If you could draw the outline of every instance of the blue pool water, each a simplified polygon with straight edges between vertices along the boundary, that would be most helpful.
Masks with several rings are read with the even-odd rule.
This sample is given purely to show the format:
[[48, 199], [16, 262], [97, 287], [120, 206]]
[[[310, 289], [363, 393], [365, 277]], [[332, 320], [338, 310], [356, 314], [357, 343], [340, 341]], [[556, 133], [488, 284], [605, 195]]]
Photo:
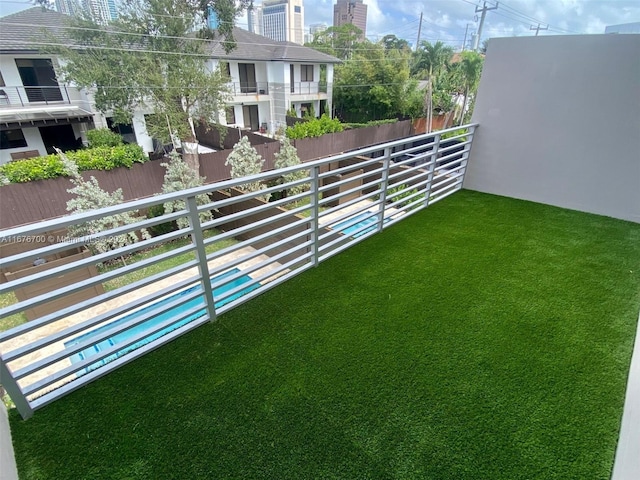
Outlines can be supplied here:
[[[71, 356], [72, 363], [76, 363], [122, 342], [169, 319], [195, 307], [201, 306], [202, 308], [189, 316], [107, 357], [89, 366], [77, 375], [81, 375], [89, 372], [178, 328], [192, 321], [205, 315], [205, 305], [203, 296], [199, 295], [183, 304], [162, 312], [146, 321], [131, 328], [115, 334], [110, 337], [92, 345]], [[153, 310], [160, 310], [163, 306], [195, 291], [202, 291], [200, 286], [193, 287], [170, 296], [112, 322], [73, 339], [65, 343], [66, 347], [72, 346], [84, 341], [91, 337], [98, 335], [134, 319]], [[251, 281], [251, 276], [244, 275], [226, 284], [214, 289], [214, 297], [218, 297], [235, 288]], [[259, 282], [247, 287], [224, 299], [215, 303], [215, 307], [220, 307], [260, 287]], [[236, 268], [219, 275], [212, 277], [212, 283], [221, 281], [241, 271]]]
[[[357, 238], [360, 236], [373, 231], [376, 229], [376, 224], [378, 220], [374, 212], [366, 211], [341, 222], [332, 227], [333, 229], [337, 230], [346, 235], [352, 236], [353, 238]], [[371, 225], [370, 227], [358, 232], [354, 234], [358, 229], [368, 226], [366, 225]], [[355, 220], [359, 221], [352, 225], [348, 225]], [[384, 219], [385, 224], [389, 219]]]

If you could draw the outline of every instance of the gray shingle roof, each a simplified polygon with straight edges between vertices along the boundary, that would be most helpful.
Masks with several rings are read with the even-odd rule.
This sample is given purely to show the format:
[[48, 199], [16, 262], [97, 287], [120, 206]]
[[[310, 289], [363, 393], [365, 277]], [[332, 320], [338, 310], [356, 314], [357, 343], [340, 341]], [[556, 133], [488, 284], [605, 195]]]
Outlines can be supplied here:
[[226, 54], [223, 47], [223, 38], [217, 38], [212, 41], [210, 49], [213, 58], [236, 60], [286, 61], [300, 62], [304, 61], [316, 63], [341, 63], [340, 59], [313, 49], [290, 42], [275, 41], [239, 28], [234, 28], [233, 33], [236, 44], [236, 47], [230, 52]]
[[63, 28], [68, 21], [69, 17], [54, 11], [44, 9], [40, 7], [34, 7], [9, 15], [0, 18], [0, 52], [32, 52], [44, 48], [39, 44], [51, 42], [50, 34], [54, 36], [59, 43], [69, 43], [70, 39]]
[[[51, 42], [51, 34], [55, 37], [58, 43], [71, 44], [72, 42], [65, 27], [69, 20], [68, 16], [38, 7], [34, 7], [17, 13], [0, 18], [0, 51], [6, 53], [35, 51], [43, 48], [39, 44]], [[224, 39], [219, 36], [209, 43], [208, 50], [213, 58], [234, 60], [275, 61], [308, 62], [317, 63], [341, 63], [339, 59], [307, 47], [290, 42], [279, 42], [247, 31], [239, 28], [234, 28], [233, 32], [236, 46], [230, 53], [225, 53], [222, 43]]]

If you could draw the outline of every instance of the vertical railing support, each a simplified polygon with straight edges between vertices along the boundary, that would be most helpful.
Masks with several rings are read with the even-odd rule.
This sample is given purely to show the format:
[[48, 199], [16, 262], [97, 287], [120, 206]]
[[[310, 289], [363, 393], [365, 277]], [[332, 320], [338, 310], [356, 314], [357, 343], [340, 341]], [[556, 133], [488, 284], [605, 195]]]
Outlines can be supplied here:
[[30, 418], [33, 414], [33, 410], [27, 399], [22, 392], [22, 391], [9, 370], [3, 359], [0, 358], [0, 382], [15, 405], [18, 411], [24, 420]]
[[382, 162], [383, 164], [383, 169], [381, 177], [380, 188], [381, 191], [380, 196], [380, 204], [377, 222], [377, 231], [382, 231], [384, 225], [384, 221], [386, 209], [386, 202], [388, 186], [389, 173], [391, 158], [391, 148], [387, 146], [384, 150], [384, 154]]
[[466, 168], [468, 161], [469, 156], [472, 145], [476, 127], [472, 126], [468, 128], [468, 134], [470, 142], [467, 145], [466, 144], [462, 154], [462, 159], [460, 165], [460, 169], [462, 174], [461, 177], [462, 181], [458, 190], [462, 189], [465, 175], [466, 175]]
[[204, 243], [204, 236], [198, 211], [196, 197], [192, 196], [187, 198], [187, 208], [189, 220], [192, 232], [191, 233], [192, 241], [195, 247], [196, 255], [196, 259], [198, 263], [198, 268], [205, 299], [206, 307], [211, 323], [216, 320], [215, 302], [209, 272], [206, 251]]
[[313, 267], [318, 266], [319, 262], [319, 251], [320, 247], [319, 240], [319, 200], [320, 202], [319, 180], [320, 166], [315, 166], [310, 171], [311, 182], [310, 189], [311, 219], [312, 261]]
[[437, 134], [434, 138], [432, 153], [430, 157], [428, 171], [427, 182], [425, 186], [425, 193], [424, 208], [428, 207], [430, 198], [430, 195], [434, 173], [437, 164], [438, 152], [439, 148], [441, 139], [441, 135]]

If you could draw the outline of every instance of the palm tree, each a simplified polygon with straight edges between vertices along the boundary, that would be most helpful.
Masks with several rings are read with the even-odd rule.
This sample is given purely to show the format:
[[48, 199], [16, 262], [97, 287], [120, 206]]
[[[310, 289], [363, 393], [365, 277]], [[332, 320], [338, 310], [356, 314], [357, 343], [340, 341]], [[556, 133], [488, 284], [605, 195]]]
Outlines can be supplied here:
[[472, 51], [462, 51], [461, 70], [464, 81], [464, 99], [460, 114], [459, 125], [462, 125], [467, 104], [469, 93], [476, 90], [479, 82], [483, 64], [483, 56], [476, 52]]
[[427, 93], [425, 99], [425, 109], [427, 120], [427, 132], [431, 132], [432, 128], [433, 110], [433, 85], [437, 76], [439, 76], [447, 65], [453, 54], [453, 49], [439, 41], [434, 44], [424, 40], [418, 53], [418, 61], [414, 66], [414, 70], [426, 72], [427, 80]]

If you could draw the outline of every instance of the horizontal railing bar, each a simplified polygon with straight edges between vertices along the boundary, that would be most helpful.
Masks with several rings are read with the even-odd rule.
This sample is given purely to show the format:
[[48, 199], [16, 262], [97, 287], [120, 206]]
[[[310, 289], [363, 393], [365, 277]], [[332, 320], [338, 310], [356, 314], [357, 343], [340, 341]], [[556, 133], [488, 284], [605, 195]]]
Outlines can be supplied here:
[[[248, 275], [277, 262], [280, 259], [289, 255], [293, 252], [306, 248], [312, 245], [312, 241], [310, 240], [294, 246], [289, 249], [279, 253], [274, 256], [269, 258], [240, 271], [235, 278], [231, 276], [225, 281], [229, 282], [232, 281], [244, 275]], [[247, 287], [258, 283], [255, 281], [250, 282], [238, 286], [232, 290], [226, 292], [217, 299], [219, 300], [223, 300], [228, 297], [233, 295], [238, 292]], [[266, 278], [272, 276], [270, 273]]]
[[[37, 306], [100, 283], [100, 284], [121, 276], [126, 273], [132, 272], [191, 251], [193, 250], [193, 243], [147, 259], [99, 275], [46, 293], [18, 303], [3, 308], [0, 312], [0, 318]], [[3, 333], [0, 333], [0, 342], [4, 339]]]
[[[372, 204], [370, 205], [364, 205], [358, 209], [347, 212], [333, 218], [329, 221], [322, 224], [322, 227], [326, 229], [334, 229], [333, 226], [340, 223], [345, 223], [349, 220], [360, 214], [368, 212], [373, 209], [373, 214], [376, 215], [380, 213], [379, 204]], [[328, 232], [320, 234], [319, 238], [322, 239], [328, 237]], [[345, 226], [347, 229], [350, 225]]]
[[126, 304], [103, 313], [83, 322], [68, 327], [36, 341], [22, 346], [1, 356], [5, 362], [10, 362], [25, 355], [41, 349], [56, 342], [97, 325], [136, 309], [176, 291], [196, 285], [198, 281], [197, 276], [184, 280], [165, 288], [134, 300]]
[[[216, 183], [215, 186], [207, 185], [182, 191], [169, 193], [124, 203], [87, 212], [80, 213], [41, 222], [31, 225], [11, 228], [0, 232], [0, 241], [27, 233], [45, 232], [52, 230], [127, 211], [135, 210], [170, 201], [181, 200], [188, 197], [210, 192], [214, 190], [225, 189], [248, 183], [278, 176], [300, 170], [302, 166], [295, 166], [278, 170], [276, 175], [271, 171], [238, 179], [234, 179]], [[461, 129], [475, 127], [479, 124], [475, 123], [429, 133], [405, 138], [382, 144], [355, 150], [327, 158], [304, 163], [302, 168], [308, 168], [324, 165], [345, 159], [366, 155], [371, 152], [381, 151], [385, 147], [392, 148], [396, 146], [418, 141]]]
[[367, 160], [355, 163], [324, 172], [320, 173], [317, 177], [321, 180], [324, 180], [329, 177], [342, 174], [351, 172], [367, 166], [376, 164], [382, 162], [383, 157], [375, 157]]
[[313, 267], [313, 263], [309, 262], [303, 263], [305, 259], [310, 259], [314, 255], [310, 252], [299, 259], [293, 260], [284, 265], [279, 269], [271, 274], [273, 276], [282, 271], [289, 269], [291, 264], [301, 263], [301, 266], [284, 274], [277, 277], [271, 282], [264, 284], [259, 288], [235, 300], [224, 305], [218, 310], [219, 314], [225, 313], [238, 305], [250, 300], [283, 283], [289, 279]]
[[451, 184], [440, 189], [439, 191], [434, 193], [430, 198], [429, 202], [434, 204], [434, 200], [437, 200], [445, 197], [448, 195], [447, 190], [456, 191], [462, 188], [462, 181], [458, 180]]
[[460, 168], [462, 163], [466, 160], [462, 158], [463, 159], [454, 160], [448, 163], [439, 166], [435, 168], [434, 167], [434, 172], [438, 172], [444, 170], [454, 170]]
[[[417, 155], [428, 154], [432, 154], [434, 145], [435, 147], [435, 142], [432, 143], [415, 146], [406, 149], [400, 150], [395, 151], [390, 154], [390, 159], [392, 160], [400, 156], [413, 154], [415, 152], [421, 152]], [[412, 143], [411, 141], [407, 143]], [[395, 161], [392, 163], [396, 163]]]
[[69, 366], [41, 380], [30, 385], [23, 389], [24, 394], [28, 396], [53, 384], [60, 380], [94, 364], [99, 362], [104, 359], [152, 335], [203, 310], [203, 316], [207, 316], [204, 301], [201, 306], [195, 306], [184, 312], [183, 315], [173, 317], [149, 329], [139, 333], [124, 341], [108, 348], [79, 362], [73, 363]]
[[[394, 170], [400, 167], [407, 166], [414, 168], [417, 167], [426, 167], [432, 162], [435, 155], [433, 152], [423, 154], [419, 155], [394, 163], [390, 165], [390, 170]], [[410, 165], [417, 162], [423, 162], [416, 165]]]
[[[36, 249], [16, 254], [8, 257], [2, 258], [3, 269], [13, 264], [26, 262], [32, 259], [51, 255], [74, 248], [78, 248], [99, 239], [114, 235], [104, 232], [81, 237], [73, 237], [68, 235], [65, 237], [73, 240], [67, 240]], [[157, 224], [175, 220], [183, 215], [179, 213], [175, 213], [164, 217], [155, 217], [144, 222], [143, 228]], [[130, 224], [128, 228], [123, 227], [121, 233], [139, 229], [139, 224], [135, 224], [133, 229]], [[118, 230], [114, 228], [111, 232]]]
[[[241, 227], [235, 228], [231, 230], [228, 230], [216, 236], [221, 238], [217, 241], [225, 240], [229, 238], [233, 238], [256, 229], [257, 228], [261, 228], [289, 217], [298, 213], [309, 209], [309, 205], [304, 205], [282, 213], [264, 219], [259, 222], [254, 223], [250, 223]], [[216, 242], [211, 242], [205, 241], [205, 245], [209, 245]]]
[[[125, 322], [113, 328], [97, 334], [94, 337], [88, 338], [74, 345], [40, 359], [35, 362], [25, 366], [14, 372], [13, 375], [16, 380], [20, 380], [36, 371], [56, 363], [70, 356], [111, 337], [143, 323], [153, 318], [163, 311], [155, 309], [150, 311], [143, 313], [137, 318]], [[174, 301], [167, 303], [164, 310], [172, 309], [181, 305], [202, 295], [202, 291], [196, 290]], [[204, 299], [202, 303], [204, 309]]]
[[[349, 207], [363, 201], [366, 199], [360, 198], [354, 198], [334, 207], [328, 208], [319, 214], [319, 220], [323, 222], [323, 219], [329, 215], [339, 211], [344, 208]], [[381, 200], [377, 199], [378, 200], [371, 200], [371, 202], [367, 208], [374, 208], [380, 204]], [[374, 191], [369, 196], [370, 199], [372, 195], [379, 195], [380, 191]], [[346, 218], [352, 214], [346, 214], [341, 218]], [[325, 226], [327, 224], [326, 222], [321, 224], [321, 226]], [[330, 220], [330, 223], [334, 223], [334, 220]], [[330, 199], [333, 200], [333, 197]]]
[[145, 345], [140, 347], [124, 356], [120, 357], [97, 369], [83, 375], [66, 384], [61, 386], [54, 390], [47, 392], [30, 402], [31, 405], [34, 410], [45, 406], [59, 398], [80, 388], [106, 375], [112, 371], [124, 365], [149, 352], [154, 350], [176, 338], [210, 321], [207, 316], [196, 319], [170, 332], [158, 339]]
[[[297, 227], [305, 223], [309, 223], [308, 219], [303, 219], [298, 222], [284, 226], [272, 232], [268, 232], [259, 236], [248, 239], [242, 242], [238, 243], [207, 256], [207, 260], [210, 261], [224, 256], [252, 245], [253, 244], [266, 240], [271, 236], [277, 235], [286, 231]], [[279, 246], [281, 242], [287, 242], [309, 234], [312, 231], [308, 228], [276, 243], [275, 246]], [[241, 258], [245, 261], [246, 256]], [[263, 251], [261, 249], [254, 251]]]
[[450, 174], [442, 174], [438, 176], [434, 176], [434, 180], [442, 178], [446, 178], [446, 180], [443, 180], [432, 184], [432, 191], [439, 186], [444, 184], [461, 176], [464, 175], [464, 172], [458, 172], [460, 173]]
[[[165, 238], [157, 237], [147, 240], [143, 240], [117, 249], [91, 256], [47, 270], [41, 271], [25, 277], [7, 282], [4, 286], [0, 286], [0, 293], [10, 291], [42, 281], [86, 266], [93, 265], [122, 256], [126, 254], [161, 244], [166, 240], [176, 239], [184, 236], [183, 230], [179, 230], [162, 236]], [[121, 271], [125, 271], [126, 267], [122, 267]]]
[[4, 332], [0, 332], [0, 343], [1, 343], [61, 319], [74, 314], [91, 307], [128, 293], [155, 282], [197, 266], [197, 262], [194, 260], [167, 270], [132, 283], [107, 292], [99, 296], [81, 302], [15, 327]]
[[[444, 147], [442, 147], [438, 149], [438, 153], [441, 154], [451, 151], [455, 149], [459, 149], [461, 147], [472, 144], [472, 139], [468, 140]], [[442, 144], [444, 141], [441, 141], [441, 146]], [[449, 139], [445, 140], [445, 141], [449, 141]]]
[[[432, 162], [428, 162], [430, 163], [423, 164], [400, 171], [389, 175], [388, 180], [389, 183], [398, 178], [402, 179], [398, 182], [393, 182], [393, 185], [405, 183], [418, 177], [429, 174], [429, 172], [426, 167], [432, 166]], [[405, 180], [401, 177], [405, 177], [409, 174], [417, 171], [422, 171], [417, 175], [411, 176]]]
[[[228, 198], [220, 200], [216, 200], [204, 206], [198, 208], [199, 211], [205, 207], [211, 206], [212, 209], [217, 209], [243, 202], [247, 200], [252, 200], [256, 198], [256, 196], [263, 196], [268, 193], [278, 192], [287, 188], [280, 185], [275, 186], [266, 189], [263, 189], [257, 192], [248, 192], [237, 195], [233, 195]], [[286, 197], [284, 203], [280, 200], [273, 202], [269, 202], [268, 205], [272, 206], [276, 206], [283, 203], [285, 204], [291, 202], [293, 198], [304, 198], [308, 193], [304, 192], [291, 197]], [[300, 181], [299, 184], [309, 183], [309, 178], [304, 181]], [[202, 226], [206, 228], [210, 222], [205, 222]]]
[[[384, 170], [384, 166], [375, 170], [370, 171], [366, 171], [361, 174], [354, 176], [342, 179], [335, 182], [327, 183], [320, 187], [318, 190], [321, 194], [331, 190], [343, 185], [351, 183], [358, 180], [362, 180], [368, 177], [374, 176], [377, 174], [381, 174]], [[378, 178], [375, 180], [362, 185], [365, 188], [370, 185], [379, 183], [380, 179]]]

